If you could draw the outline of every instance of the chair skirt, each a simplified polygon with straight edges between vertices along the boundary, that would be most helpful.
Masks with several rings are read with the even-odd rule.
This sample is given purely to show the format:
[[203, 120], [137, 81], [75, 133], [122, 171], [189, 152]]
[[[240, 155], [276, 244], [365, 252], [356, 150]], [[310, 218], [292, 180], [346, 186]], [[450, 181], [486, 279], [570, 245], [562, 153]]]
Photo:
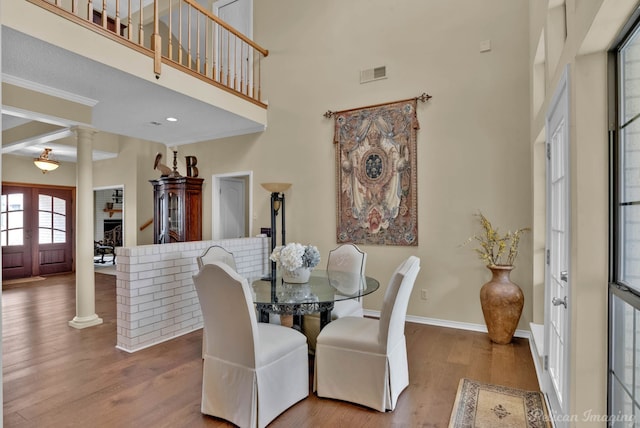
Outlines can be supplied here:
[[[354, 299], [340, 301], [335, 302], [332, 312], [332, 320], [343, 318], [348, 316], [364, 318], [364, 313], [362, 303]], [[311, 351], [315, 350], [316, 342], [317, 337], [320, 331], [320, 317], [318, 313], [303, 316], [303, 332], [307, 338], [308, 344]]]
[[294, 404], [307, 397], [309, 393], [308, 374], [308, 351], [306, 343], [276, 361], [256, 369], [242, 366], [205, 355], [204, 360], [201, 412], [206, 414], [224, 419], [242, 428], [264, 427], [279, 415]]
[[[359, 341], [351, 348], [346, 347], [342, 340], [332, 337], [330, 329], [320, 337], [316, 345], [314, 375], [314, 389], [319, 397], [332, 398], [359, 404], [379, 411], [394, 410], [400, 393], [409, 385], [406, 345], [404, 335], [388, 353], [373, 348], [377, 338], [377, 320], [350, 318], [343, 318], [348, 322], [354, 320], [371, 321], [372, 328], [359, 329], [362, 336], [373, 336], [368, 340]], [[365, 323], [357, 322], [358, 327], [364, 327]]]

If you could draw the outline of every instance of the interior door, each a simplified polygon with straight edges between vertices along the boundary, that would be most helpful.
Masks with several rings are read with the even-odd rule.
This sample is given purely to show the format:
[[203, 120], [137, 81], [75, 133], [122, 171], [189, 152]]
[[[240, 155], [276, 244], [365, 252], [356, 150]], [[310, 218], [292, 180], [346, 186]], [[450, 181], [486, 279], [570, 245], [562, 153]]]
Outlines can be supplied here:
[[235, 178], [224, 178], [220, 180], [220, 209], [222, 232], [222, 239], [229, 239], [246, 237], [245, 228], [245, 184], [244, 180]]
[[554, 418], [558, 427], [565, 425], [569, 419], [561, 416], [568, 416], [569, 408], [568, 358], [570, 329], [569, 319], [570, 309], [570, 284], [569, 260], [570, 239], [569, 154], [569, 130], [568, 67], [564, 73], [548, 111], [546, 119], [547, 145], [547, 221], [545, 291], [545, 366], [543, 386], [548, 396], [553, 414], [559, 417]]
[[73, 191], [69, 188], [56, 188], [32, 187], [13, 185], [3, 185], [0, 212], [1, 218], [0, 239], [2, 243], [2, 274], [4, 279], [11, 279], [73, 271]]

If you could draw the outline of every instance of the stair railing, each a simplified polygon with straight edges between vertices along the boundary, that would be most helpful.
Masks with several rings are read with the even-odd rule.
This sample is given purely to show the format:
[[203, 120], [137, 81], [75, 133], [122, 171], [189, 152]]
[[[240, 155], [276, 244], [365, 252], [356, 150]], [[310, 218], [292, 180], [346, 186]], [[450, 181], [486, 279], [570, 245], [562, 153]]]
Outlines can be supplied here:
[[268, 54], [266, 50], [193, 0], [26, 0], [82, 25], [121, 43], [153, 57], [153, 72], [160, 78], [163, 64], [170, 65], [264, 107], [260, 82], [261, 62]]

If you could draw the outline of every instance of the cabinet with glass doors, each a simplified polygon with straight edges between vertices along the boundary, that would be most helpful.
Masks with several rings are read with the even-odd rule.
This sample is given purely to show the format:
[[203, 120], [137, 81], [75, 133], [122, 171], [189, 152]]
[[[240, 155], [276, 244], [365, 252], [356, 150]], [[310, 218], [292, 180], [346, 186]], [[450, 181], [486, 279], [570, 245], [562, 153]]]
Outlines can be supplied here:
[[156, 180], [150, 180], [154, 189], [154, 243], [158, 244], [178, 242], [197, 241], [202, 239], [202, 178], [188, 177], [163, 177]]

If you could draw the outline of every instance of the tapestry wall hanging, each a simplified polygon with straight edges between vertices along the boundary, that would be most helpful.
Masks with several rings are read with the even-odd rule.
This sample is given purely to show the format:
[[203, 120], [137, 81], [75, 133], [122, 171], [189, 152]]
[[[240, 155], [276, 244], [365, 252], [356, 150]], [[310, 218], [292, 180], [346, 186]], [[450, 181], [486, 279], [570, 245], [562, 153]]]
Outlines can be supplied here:
[[418, 246], [416, 136], [419, 126], [416, 112], [417, 98], [403, 101], [335, 113], [336, 174], [337, 190], [337, 243], [344, 243], [409, 246]]

